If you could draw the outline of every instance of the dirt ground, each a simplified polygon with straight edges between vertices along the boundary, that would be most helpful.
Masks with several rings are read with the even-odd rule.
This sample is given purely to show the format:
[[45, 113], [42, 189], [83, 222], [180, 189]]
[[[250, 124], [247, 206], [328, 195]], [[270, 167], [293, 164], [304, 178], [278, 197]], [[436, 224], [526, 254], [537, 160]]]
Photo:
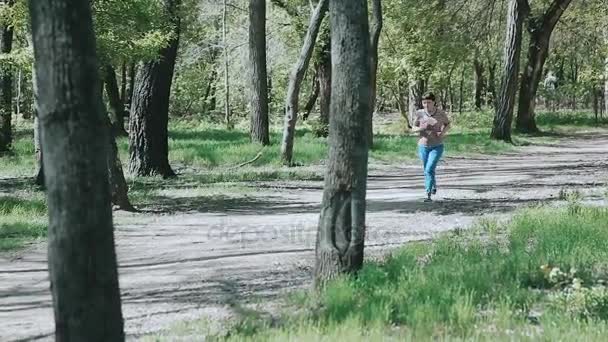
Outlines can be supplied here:
[[[310, 285], [315, 233], [322, 191], [322, 182], [261, 182], [247, 185], [256, 189], [238, 194], [211, 197], [178, 189], [167, 191], [163, 200], [139, 213], [115, 212], [116, 236], [125, 328], [131, 341], [144, 334], [167, 329], [177, 322], [200, 318], [221, 319], [231, 316], [236, 306], [257, 301], [270, 301], [286, 291]], [[522, 147], [516, 152], [501, 155], [446, 159], [439, 165], [437, 202], [423, 203], [422, 175], [419, 163], [403, 165], [371, 164], [368, 188], [368, 233], [366, 251], [368, 256], [385, 254], [411, 240], [428, 239], [437, 233], [468, 226], [481, 217], [505, 217], [516, 208], [541, 203], [559, 203], [559, 191], [579, 189], [588, 201], [603, 203], [607, 176], [608, 133], [591, 133], [561, 138], [552, 144]], [[40, 243], [19, 252], [0, 256], [0, 341], [37, 340], [52, 340], [54, 324], [46, 263], [46, 244]]]

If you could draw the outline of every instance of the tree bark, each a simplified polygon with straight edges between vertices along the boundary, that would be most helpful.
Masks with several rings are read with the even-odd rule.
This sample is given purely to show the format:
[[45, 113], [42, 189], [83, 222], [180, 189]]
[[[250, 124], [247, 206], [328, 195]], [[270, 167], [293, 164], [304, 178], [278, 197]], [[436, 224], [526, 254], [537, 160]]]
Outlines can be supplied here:
[[495, 61], [490, 60], [489, 62], [488, 60], [488, 74], [487, 91], [489, 96], [487, 98], [487, 105], [492, 106], [494, 106], [496, 102], [496, 66], [497, 66]]
[[417, 110], [422, 108], [422, 97], [425, 91], [426, 86], [426, 82], [422, 79], [417, 79], [414, 83], [410, 83], [409, 90], [409, 108], [410, 122], [413, 122], [413, 117], [416, 111]]
[[251, 112], [250, 123], [250, 132], [251, 140], [266, 145], [270, 145], [269, 134], [268, 101], [268, 80], [266, 60], [266, 4], [265, 0], [250, 0], [249, 7], [249, 17], [250, 21], [249, 30], [249, 61], [251, 73], [250, 82], [250, 107]]
[[368, 150], [367, 132], [369, 125], [371, 106], [371, 80], [369, 32], [366, 0], [351, 0], [349, 1], [330, 1], [330, 7], [333, 74], [329, 145], [329, 156], [317, 235], [314, 277], [316, 286], [321, 286], [329, 280], [342, 273], [356, 272], [362, 267], [364, 250], [367, 170]]
[[523, 23], [529, 11], [529, 8], [526, 0], [510, 0], [508, 5], [506, 33], [503, 57], [503, 73], [499, 95], [497, 99], [495, 117], [491, 134], [491, 138], [512, 143], [511, 132], [511, 128], [517, 87], [521, 46], [523, 31]]
[[120, 98], [120, 96], [116, 74], [114, 67], [108, 64], [103, 67], [103, 75], [106, 92], [109, 101], [110, 109], [109, 118], [110, 116], [111, 127], [113, 135], [118, 136], [129, 136], [124, 127], [124, 119], [125, 115], [124, 110], [124, 105]]
[[107, 126], [110, 132], [109, 137], [109, 150], [107, 164], [109, 175], [111, 199], [112, 204], [118, 208], [127, 211], [135, 211], [135, 209], [130, 202], [128, 195], [128, 186], [124, 174], [116, 142], [116, 136], [112, 132], [112, 125], [109, 117], [107, 115]]
[[287, 92], [283, 135], [281, 147], [281, 157], [284, 164], [288, 165], [292, 164], [295, 129], [298, 112], [300, 87], [309, 64], [320, 25], [328, 7], [329, 0], [320, 0], [315, 9], [311, 17], [309, 25], [301, 51], [297, 62], [294, 66], [290, 75], [288, 88]]
[[519, 93], [518, 110], [516, 122], [516, 131], [523, 133], [535, 133], [539, 131], [536, 125], [534, 112], [536, 95], [544, 64], [548, 55], [550, 39], [552, 33], [561, 16], [572, 0], [554, 0], [543, 16], [530, 18], [528, 22], [527, 28], [530, 34], [530, 40], [528, 48], [527, 63], [522, 75]]
[[120, 100], [123, 105], [123, 109], [124, 108], [125, 98], [126, 100], [127, 82], [127, 65], [124, 61], [121, 66], [121, 72], [120, 93]]
[[318, 97], [319, 96], [320, 86], [317, 73], [315, 73], [312, 83], [312, 91], [308, 100], [304, 108], [305, 113], [303, 114], [302, 118], [304, 121], [308, 119], [309, 116], [314, 107]]
[[224, 109], [225, 123], [227, 128], [230, 129], [232, 128], [231, 118], [230, 103], [229, 71], [228, 53], [227, 38], [227, 1], [225, 0], [223, 2], [222, 28], [223, 36], [224, 67], [224, 82], [225, 90]]
[[382, 4], [381, 0], [372, 0], [371, 8], [372, 10], [372, 19], [370, 25], [371, 32], [370, 37], [371, 37], [370, 46], [370, 54], [371, 62], [370, 60], [371, 72], [371, 96], [370, 127], [368, 131], [368, 137], [369, 147], [373, 148], [373, 116], [375, 108], [377, 92], [377, 80], [378, 58], [378, 49], [380, 36], [383, 24]]
[[114, 240], [107, 165], [108, 132], [102, 107], [101, 88], [95, 51], [96, 47], [89, 1], [47, 0], [30, 0], [29, 4], [39, 96], [39, 114], [47, 190], [49, 225], [48, 253], [49, 273], [55, 318], [55, 341], [124, 341], [123, 323]]
[[482, 107], [484, 87], [484, 69], [483, 65], [478, 58], [475, 58], [473, 63], [474, 67], [474, 89], [475, 87], [474, 102], [475, 108], [477, 111], [481, 111]]
[[[13, 72], [11, 67], [8, 67], [4, 70], [0, 71], [0, 154], [10, 150], [12, 142], [12, 125], [11, 121], [12, 109], [12, 98], [13, 94], [12, 83]], [[14, 30], [12, 26], [11, 26], [5, 24], [0, 27], [0, 53], [6, 54], [11, 53], [13, 41], [13, 34]], [[1, 0], [0, 2], [7, 6], [12, 6], [14, 1], [12, 0]]]
[[130, 63], [132, 64], [129, 64], [128, 75], [128, 81], [126, 90], [126, 94], [124, 100], [125, 110], [125, 114], [130, 117], [130, 109], [132, 101], [134, 88], [135, 84], [136, 74], [136, 66], [134, 63]]
[[150, 176], [159, 175], [165, 178], [176, 176], [168, 162], [168, 117], [170, 92], [179, 40], [180, 28], [180, 19], [177, 12], [179, 5], [179, 0], [164, 0], [164, 6], [174, 28], [174, 36], [170, 41], [167, 47], [161, 49], [159, 53], [160, 59], [143, 63], [139, 67], [131, 108], [129, 131], [129, 148], [130, 152], [129, 171], [133, 174], [140, 176]]
[[604, 113], [608, 114], [608, 56], [605, 61], [604, 83], [604, 98], [603, 96], [604, 102]]
[[319, 122], [320, 128], [317, 133], [320, 136], [326, 137], [329, 132], [329, 119], [330, 113], [331, 91], [332, 68], [331, 61], [331, 39], [329, 25], [321, 34], [318, 45], [318, 56], [315, 67], [319, 85], [319, 103], [320, 111]]

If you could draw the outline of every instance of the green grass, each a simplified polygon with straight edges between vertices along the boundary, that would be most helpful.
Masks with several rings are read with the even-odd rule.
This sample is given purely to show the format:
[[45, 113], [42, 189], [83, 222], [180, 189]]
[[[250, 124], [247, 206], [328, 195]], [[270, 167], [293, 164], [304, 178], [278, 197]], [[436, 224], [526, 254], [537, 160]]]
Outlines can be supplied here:
[[45, 237], [47, 228], [46, 209], [46, 205], [41, 196], [35, 195], [33, 199], [26, 199], [9, 196], [0, 196], [0, 251], [5, 251], [21, 247], [32, 240]]
[[[335, 280], [318, 294], [300, 293], [293, 295], [278, 324], [252, 315], [237, 323], [227, 336], [229, 341], [276, 341], [291, 340], [306, 341], [347, 339], [364, 340], [491, 340], [603, 341], [608, 330], [608, 291], [604, 286], [608, 278], [608, 208], [584, 208], [573, 202], [568, 207], [561, 209], [537, 208], [520, 211], [507, 226], [487, 220], [479, 223], [477, 227], [457, 234], [450, 233], [432, 242], [413, 243], [384, 260], [366, 264], [357, 277], [347, 277]], [[190, 334], [195, 330], [203, 331], [206, 324], [191, 323], [180, 328], [180, 336]], [[175, 336], [164, 334], [156, 340], [169, 340]]]

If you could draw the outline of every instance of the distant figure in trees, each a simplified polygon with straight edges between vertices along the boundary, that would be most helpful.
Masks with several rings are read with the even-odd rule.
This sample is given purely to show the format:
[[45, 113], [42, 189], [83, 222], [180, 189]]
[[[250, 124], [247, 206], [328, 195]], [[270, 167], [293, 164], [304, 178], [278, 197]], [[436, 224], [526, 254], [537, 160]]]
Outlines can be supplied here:
[[416, 110], [413, 120], [413, 127], [412, 131], [419, 132], [420, 138], [418, 142], [418, 153], [423, 164], [425, 179], [425, 185], [426, 195], [425, 202], [430, 202], [432, 195], [436, 194], [437, 190], [435, 176], [436, 167], [444, 151], [444, 139], [450, 127], [450, 121], [446, 113], [442, 110], [436, 107], [436, 99], [434, 94], [430, 92], [424, 95], [422, 99], [423, 109]]

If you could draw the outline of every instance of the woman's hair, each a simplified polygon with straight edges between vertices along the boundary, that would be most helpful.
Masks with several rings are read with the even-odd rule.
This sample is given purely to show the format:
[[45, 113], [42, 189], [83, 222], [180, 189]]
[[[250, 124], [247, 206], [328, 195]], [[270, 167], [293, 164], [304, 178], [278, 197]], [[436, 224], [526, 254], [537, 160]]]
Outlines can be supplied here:
[[430, 92], [428, 92], [423, 95], [422, 100], [430, 100], [434, 102], [435, 102], [436, 99], [434, 93]]

